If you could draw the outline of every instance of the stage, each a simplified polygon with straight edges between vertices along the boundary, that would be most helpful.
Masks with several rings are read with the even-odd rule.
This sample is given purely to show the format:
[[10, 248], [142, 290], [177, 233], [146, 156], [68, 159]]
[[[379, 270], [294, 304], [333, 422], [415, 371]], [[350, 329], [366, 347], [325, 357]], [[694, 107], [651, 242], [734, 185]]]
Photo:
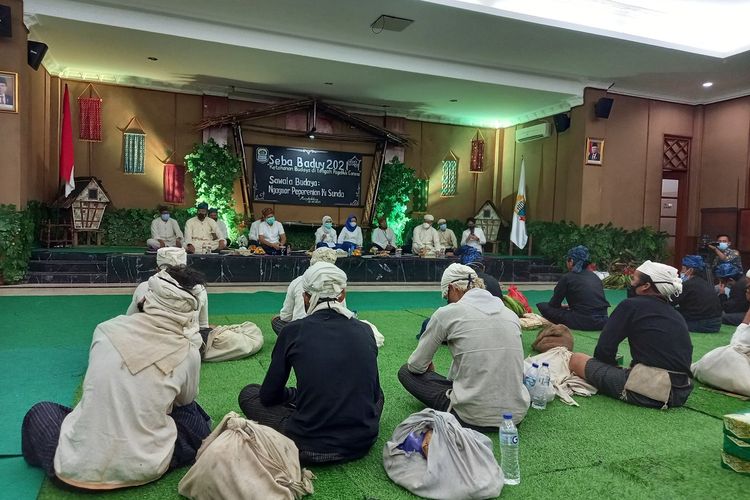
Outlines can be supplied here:
[[[156, 262], [155, 254], [127, 252], [66, 249], [38, 249], [33, 252], [26, 282], [32, 284], [66, 283], [75, 284], [138, 283], [145, 280], [154, 273]], [[188, 265], [204, 273], [208, 283], [286, 283], [300, 275], [308, 268], [310, 257], [303, 255], [281, 256], [242, 256], [218, 254], [188, 255]], [[338, 259], [337, 265], [346, 272], [351, 283], [412, 283], [439, 282], [445, 268], [453, 262], [459, 262], [457, 258], [420, 258], [407, 255], [400, 257], [346, 257]], [[542, 257], [510, 256], [485, 256], [485, 271], [503, 282], [546, 282], [559, 280], [559, 269]]]

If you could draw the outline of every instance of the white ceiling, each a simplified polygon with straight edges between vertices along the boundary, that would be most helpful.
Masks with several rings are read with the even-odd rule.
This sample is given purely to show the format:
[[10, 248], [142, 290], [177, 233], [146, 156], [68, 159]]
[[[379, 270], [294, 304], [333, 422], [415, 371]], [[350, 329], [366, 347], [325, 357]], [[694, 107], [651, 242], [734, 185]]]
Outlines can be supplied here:
[[[688, 47], [676, 41], [635, 42], [636, 34], [607, 32], [608, 36], [558, 27], [566, 23], [528, 14], [496, 10], [521, 3], [508, 0], [314, 0], [172, 0], [123, 2], [116, 0], [24, 0], [26, 19], [31, 39], [42, 41], [50, 46], [44, 65], [52, 74], [73, 78], [190, 92], [252, 97], [262, 95], [317, 96], [350, 108], [381, 112], [424, 120], [469, 125], [503, 127], [564, 111], [581, 103], [584, 87], [611, 88], [615, 92], [700, 105], [750, 93], [750, 51], [721, 59], [704, 54], [720, 48]], [[381, 13], [415, 20], [402, 32], [373, 32], [369, 26]], [[735, 51], [750, 46], [747, 30], [735, 34], [734, 20], [723, 27]], [[575, 3], [636, 4], [642, 0], [570, 0]], [[716, 9], [747, 5], [747, 1], [716, 0]], [[707, 79], [715, 83], [709, 90], [700, 85]], [[679, 36], [694, 30], [688, 23]], [[686, 5], [708, 3], [686, 0]]]

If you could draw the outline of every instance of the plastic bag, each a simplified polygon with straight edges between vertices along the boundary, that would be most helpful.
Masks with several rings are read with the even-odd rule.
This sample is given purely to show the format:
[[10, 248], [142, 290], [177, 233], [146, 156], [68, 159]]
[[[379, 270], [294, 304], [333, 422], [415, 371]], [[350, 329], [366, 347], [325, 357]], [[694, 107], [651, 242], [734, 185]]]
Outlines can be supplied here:
[[511, 285], [508, 289], [508, 295], [523, 305], [524, 309], [526, 313], [532, 313], [532, 310], [525, 296], [519, 291], [515, 285]]

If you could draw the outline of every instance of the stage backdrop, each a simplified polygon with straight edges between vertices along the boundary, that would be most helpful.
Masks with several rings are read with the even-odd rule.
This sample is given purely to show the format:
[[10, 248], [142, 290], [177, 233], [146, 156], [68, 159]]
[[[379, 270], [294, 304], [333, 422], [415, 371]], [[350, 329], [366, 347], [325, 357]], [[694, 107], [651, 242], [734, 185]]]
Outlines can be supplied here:
[[268, 203], [303, 205], [346, 206], [360, 206], [362, 162], [362, 154], [264, 145], [253, 145], [253, 198], [257, 201]]

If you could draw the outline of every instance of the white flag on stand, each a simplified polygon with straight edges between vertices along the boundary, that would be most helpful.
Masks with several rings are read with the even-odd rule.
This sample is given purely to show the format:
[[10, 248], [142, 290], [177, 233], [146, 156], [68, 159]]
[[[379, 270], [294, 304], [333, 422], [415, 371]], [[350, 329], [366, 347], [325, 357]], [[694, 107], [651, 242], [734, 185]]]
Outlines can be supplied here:
[[514, 207], [510, 240], [518, 247], [522, 249], [526, 246], [528, 239], [526, 228], [526, 206], [527, 204], [525, 192], [525, 160], [522, 159], [518, 190]]

